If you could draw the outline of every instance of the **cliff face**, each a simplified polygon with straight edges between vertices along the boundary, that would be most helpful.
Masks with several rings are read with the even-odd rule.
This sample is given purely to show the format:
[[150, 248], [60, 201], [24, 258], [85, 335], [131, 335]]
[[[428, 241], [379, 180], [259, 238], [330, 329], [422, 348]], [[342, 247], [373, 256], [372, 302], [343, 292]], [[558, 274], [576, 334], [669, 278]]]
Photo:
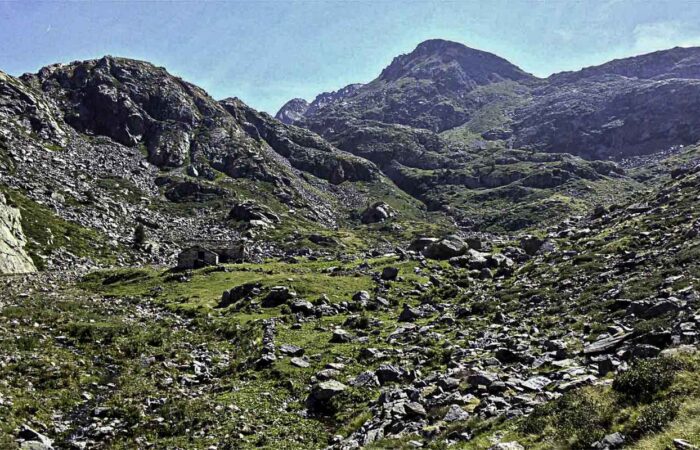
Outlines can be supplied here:
[[19, 210], [7, 204], [4, 196], [0, 193], [0, 274], [28, 273], [36, 271], [34, 264], [24, 249], [26, 244], [26, 240], [21, 227], [21, 216]]

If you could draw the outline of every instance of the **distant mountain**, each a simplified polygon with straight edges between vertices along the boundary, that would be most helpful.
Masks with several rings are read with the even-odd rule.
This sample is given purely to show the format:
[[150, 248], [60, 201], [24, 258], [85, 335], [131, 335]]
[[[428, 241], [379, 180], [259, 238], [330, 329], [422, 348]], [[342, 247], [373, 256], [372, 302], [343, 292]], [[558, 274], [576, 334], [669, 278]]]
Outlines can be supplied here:
[[292, 124], [303, 119], [304, 115], [308, 109], [309, 104], [306, 100], [299, 98], [295, 98], [285, 103], [275, 116], [276, 119], [286, 124]]
[[[478, 87], [508, 81], [528, 83], [536, 79], [504, 59], [489, 53], [469, 48], [461, 44], [437, 39], [421, 43], [413, 52], [396, 57], [391, 64], [382, 71], [378, 78], [365, 85], [351, 85], [332, 94], [322, 94], [304, 114], [313, 123], [330, 116], [344, 116], [360, 119], [376, 120], [386, 123], [407, 125], [437, 132], [458, 126], [468, 120], [473, 111], [483, 103], [482, 98], [465, 95]], [[283, 107], [276, 117], [287, 116], [287, 108]]]
[[313, 114], [320, 109], [330, 104], [341, 101], [346, 98], [352, 95], [364, 85], [360, 84], [352, 84], [336, 91], [330, 92], [326, 92], [319, 94], [310, 104], [303, 99], [293, 99], [283, 105], [276, 115], [275, 118], [287, 124], [292, 124], [298, 121], [303, 120], [304, 116]]
[[553, 75], [546, 79], [538, 79], [499, 57], [449, 41], [431, 40], [422, 43], [411, 53], [397, 57], [375, 80], [359, 88], [351, 95], [312, 111], [307, 111], [293, 122], [313, 130], [332, 140], [339, 126], [358, 120], [371, 120], [389, 124], [401, 124], [436, 132], [445, 132], [452, 140], [473, 141], [502, 141], [508, 146], [547, 152], [571, 153], [587, 159], [617, 159], [660, 151], [675, 145], [688, 145], [700, 140], [700, 120], [693, 112], [700, 99], [700, 48], [677, 48], [614, 61], [598, 66]]

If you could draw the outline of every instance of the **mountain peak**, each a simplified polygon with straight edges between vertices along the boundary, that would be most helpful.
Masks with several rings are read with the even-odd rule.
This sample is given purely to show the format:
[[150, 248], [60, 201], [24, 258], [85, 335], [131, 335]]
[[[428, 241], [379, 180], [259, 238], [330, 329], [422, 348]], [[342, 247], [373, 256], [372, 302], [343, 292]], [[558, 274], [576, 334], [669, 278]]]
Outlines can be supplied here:
[[432, 39], [420, 43], [412, 52], [396, 57], [388, 67], [384, 69], [378, 79], [386, 81], [392, 81], [405, 77], [420, 79], [439, 77], [443, 73], [458, 73], [460, 78], [471, 81], [478, 85], [488, 84], [494, 81], [508, 80], [522, 80], [534, 77], [503, 58], [491, 53], [471, 48], [463, 44], [451, 41], [439, 39]]
[[437, 38], [435, 39], [430, 39], [419, 43], [414, 51], [438, 52], [452, 48], [458, 49], [463, 51], [466, 50], [474, 50], [461, 43], [453, 41], [442, 39]]

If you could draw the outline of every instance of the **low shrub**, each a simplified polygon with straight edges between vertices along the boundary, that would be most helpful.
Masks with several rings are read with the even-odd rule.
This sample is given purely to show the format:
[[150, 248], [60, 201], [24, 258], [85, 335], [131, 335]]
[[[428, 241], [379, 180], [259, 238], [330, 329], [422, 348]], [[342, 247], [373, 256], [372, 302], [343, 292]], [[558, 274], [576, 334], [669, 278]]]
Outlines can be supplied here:
[[649, 405], [642, 408], [634, 426], [634, 434], [640, 436], [651, 433], [662, 431], [667, 424], [674, 420], [677, 415], [680, 406], [677, 400], [673, 399], [666, 399]]
[[642, 402], [648, 402], [652, 400], [655, 394], [669, 387], [672, 383], [677, 372], [682, 369], [682, 365], [679, 361], [669, 358], [660, 357], [646, 360], [638, 360], [634, 362], [630, 369], [617, 375], [614, 380], [612, 385], [613, 389], [621, 394], [625, 400], [635, 403]]
[[567, 393], [557, 400], [539, 406], [526, 418], [520, 424], [520, 431], [529, 434], [541, 434], [551, 428], [556, 438], [568, 448], [577, 449], [590, 448], [592, 444], [601, 439], [613, 421], [615, 410], [615, 403], [612, 397], [590, 389], [583, 389], [578, 391]]

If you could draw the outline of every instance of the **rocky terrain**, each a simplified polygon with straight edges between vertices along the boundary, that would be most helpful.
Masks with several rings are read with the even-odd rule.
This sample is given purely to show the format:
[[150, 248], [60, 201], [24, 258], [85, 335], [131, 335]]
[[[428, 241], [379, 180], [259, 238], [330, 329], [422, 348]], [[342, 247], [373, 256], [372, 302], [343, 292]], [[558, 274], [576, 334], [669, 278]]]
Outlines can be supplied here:
[[[679, 48], [615, 61], [576, 72], [555, 74], [545, 79], [538, 79], [499, 57], [451, 41], [431, 40], [421, 44], [411, 53], [397, 57], [376, 79], [364, 85], [352, 85], [333, 94], [322, 94], [308, 105], [300, 108], [299, 99], [282, 107], [276, 117], [315, 131], [340, 148], [373, 161], [398, 185], [434, 209], [457, 207], [462, 213], [458, 219], [476, 223], [479, 229], [514, 230], [533, 225], [533, 219], [522, 220], [521, 210], [498, 221], [470, 214], [463, 216], [475, 197], [511, 204], [514, 198], [532, 210], [538, 210], [543, 198], [555, 199], [572, 194], [589, 208], [611, 199], [604, 193], [634, 190], [628, 182], [623, 188], [605, 178], [580, 177], [584, 168], [569, 166], [561, 179], [561, 167], [549, 167], [545, 155], [536, 157], [545, 173], [535, 186], [512, 184], [512, 176], [482, 179], [483, 171], [476, 172], [473, 166], [484, 165], [509, 172], [508, 158], [484, 159], [482, 149], [491, 157], [493, 149], [577, 155], [586, 160], [611, 160], [619, 162], [630, 157], [657, 153], [675, 146], [693, 144], [700, 138], [698, 124], [691, 111], [699, 93], [697, 60], [700, 54], [697, 48]], [[578, 213], [577, 208], [559, 205], [557, 218]], [[437, 168], [458, 172], [459, 176], [435, 174]], [[450, 200], [435, 190], [458, 192]], [[573, 166], [586, 165], [570, 159]], [[551, 217], [543, 217], [544, 226]]]
[[[418, 219], [432, 227], [422, 205], [394, 187], [371, 162], [340, 151], [313, 133], [280, 123], [232, 98], [217, 103], [201, 90], [147, 63], [119, 58], [106, 57], [98, 60], [51, 66], [18, 79], [0, 73], [2, 100], [0, 107], [0, 163], [6, 195], [28, 212], [23, 223], [36, 264], [51, 267], [70, 262], [91, 265], [130, 264], [134, 261], [173, 262], [177, 250], [188, 243], [204, 241], [231, 242], [261, 231], [242, 220], [236, 228], [227, 222], [230, 208], [249, 201], [265, 204], [283, 218], [276, 231], [297, 230], [302, 236], [339, 227], [381, 197], [405, 211], [404, 219]], [[142, 245], [148, 252], [132, 252], [134, 229], [140, 224], [146, 228], [149, 239]], [[64, 239], [68, 227], [75, 236], [65, 245], [54, 242]], [[39, 210], [51, 218], [35, 223]]]
[[320, 95], [313, 101], [291, 100], [274, 119], [234, 98], [216, 101], [201, 89], [149, 63], [115, 57], [53, 65], [17, 78], [0, 73], [0, 349], [0, 448], [42, 449], [143, 448], [204, 449], [412, 449], [692, 449], [700, 447], [700, 208], [700, 152], [689, 109], [693, 100], [696, 49], [675, 49], [539, 79], [497, 56], [435, 39], [394, 60], [376, 80]]
[[298, 108], [300, 98], [282, 107], [277, 117], [312, 129], [327, 137], [335, 136], [341, 123], [346, 126], [357, 121], [376, 121], [387, 124], [399, 124], [431, 131], [487, 141], [505, 141], [514, 147], [549, 152], [564, 152], [590, 159], [614, 159], [654, 152], [675, 145], [694, 144], [698, 139], [698, 123], [688, 111], [697, 102], [700, 52], [698, 48], [677, 48], [614, 61], [575, 72], [557, 73], [545, 79], [537, 78], [498, 56], [445, 40], [431, 40], [422, 43], [411, 53], [397, 57], [376, 79], [366, 85], [352, 85], [331, 95], [322, 94], [308, 106]]

